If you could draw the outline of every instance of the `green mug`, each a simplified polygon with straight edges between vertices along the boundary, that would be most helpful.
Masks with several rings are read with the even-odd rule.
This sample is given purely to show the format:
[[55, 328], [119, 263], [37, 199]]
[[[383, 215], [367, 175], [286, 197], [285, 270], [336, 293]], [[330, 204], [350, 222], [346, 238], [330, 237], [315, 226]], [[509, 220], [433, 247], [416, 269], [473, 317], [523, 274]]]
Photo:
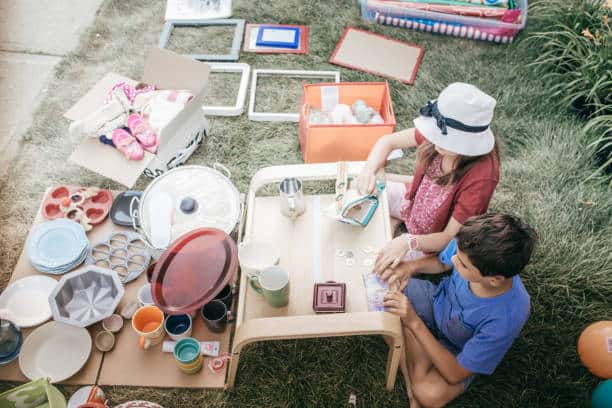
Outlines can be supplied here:
[[287, 305], [289, 301], [289, 276], [285, 270], [278, 266], [273, 266], [263, 270], [257, 275], [249, 277], [251, 287], [259, 293], [263, 295], [267, 302], [274, 307], [281, 307]]

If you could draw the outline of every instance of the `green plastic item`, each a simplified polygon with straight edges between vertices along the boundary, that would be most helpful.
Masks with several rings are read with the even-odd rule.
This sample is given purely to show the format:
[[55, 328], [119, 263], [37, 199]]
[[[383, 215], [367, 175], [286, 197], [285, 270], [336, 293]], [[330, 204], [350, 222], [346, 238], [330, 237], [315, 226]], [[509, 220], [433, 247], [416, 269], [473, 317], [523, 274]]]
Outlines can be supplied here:
[[42, 378], [35, 381], [30, 382], [17, 387], [0, 394], [0, 408], [67, 408], [67, 403], [65, 398], [59, 390], [49, 383], [48, 379]]

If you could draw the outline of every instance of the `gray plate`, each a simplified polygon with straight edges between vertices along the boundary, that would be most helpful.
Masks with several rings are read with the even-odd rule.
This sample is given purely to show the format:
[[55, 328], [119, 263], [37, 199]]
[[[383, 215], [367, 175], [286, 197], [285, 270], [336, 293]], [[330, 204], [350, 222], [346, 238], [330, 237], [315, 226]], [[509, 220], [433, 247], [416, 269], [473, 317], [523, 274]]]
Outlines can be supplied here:
[[104, 319], [112, 314], [115, 310], [124, 294], [124, 289], [117, 273], [114, 271], [90, 265], [81, 268], [62, 277], [58, 284], [49, 297], [49, 301], [54, 320], [79, 327], [86, 327]]

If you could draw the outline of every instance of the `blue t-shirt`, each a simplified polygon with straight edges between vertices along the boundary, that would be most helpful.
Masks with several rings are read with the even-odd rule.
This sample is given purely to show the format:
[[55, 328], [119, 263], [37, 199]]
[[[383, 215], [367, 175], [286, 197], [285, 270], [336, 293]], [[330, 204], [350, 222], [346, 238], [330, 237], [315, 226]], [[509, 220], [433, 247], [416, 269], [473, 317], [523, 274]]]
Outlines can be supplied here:
[[[514, 275], [511, 289], [501, 295], [491, 298], [478, 297], [470, 289], [467, 281], [453, 268], [451, 276], [443, 280], [439, 285], [434, 296], [433, 306], [435, 321], [440, 331], [455, 349], [456, 357], [460, 365], [471, 372], [491, 375], [528, 319], [530, 312], [530, 298], [519, 276]], [[457, 253], [457, 243], [453, 239], [439, 256], [439, 260], [445, 265], [452, 266], [451, 257]]]

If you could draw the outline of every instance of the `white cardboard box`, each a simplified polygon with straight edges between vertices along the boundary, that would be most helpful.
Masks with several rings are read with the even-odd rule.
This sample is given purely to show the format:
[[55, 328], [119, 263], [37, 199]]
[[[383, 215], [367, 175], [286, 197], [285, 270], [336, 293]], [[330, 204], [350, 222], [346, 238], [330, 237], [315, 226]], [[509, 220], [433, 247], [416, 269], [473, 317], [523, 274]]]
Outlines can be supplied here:
[[[188, 89], [195, 95], [178, 114], [159, 132], [159, 147], [156, 155], [145, 151], [145, 157], [139, 161], [129, 160], [115, 149], [103, 144], [95, 137], [85, 137], [72, 153], [69, 160], [79, 165], [102, 175], [130, 188], [134, 185], [142, 173], [150, 177], [156, 177], [186, 161], [197, 148], [208, 132], [208, 122], [202, 111], [208, 81], [209, 65], [177, 54], [167, 50], [152, 48], [145, 63], [141, 82], [155, 85], [159, 89]], [[124, 81], [135, 85], [137, 81], [110, 71], [65, 113], [64, 117], [73, 121], [82, 118], [95, 111], [104, 104], [109, 90], [118, 82]]]

